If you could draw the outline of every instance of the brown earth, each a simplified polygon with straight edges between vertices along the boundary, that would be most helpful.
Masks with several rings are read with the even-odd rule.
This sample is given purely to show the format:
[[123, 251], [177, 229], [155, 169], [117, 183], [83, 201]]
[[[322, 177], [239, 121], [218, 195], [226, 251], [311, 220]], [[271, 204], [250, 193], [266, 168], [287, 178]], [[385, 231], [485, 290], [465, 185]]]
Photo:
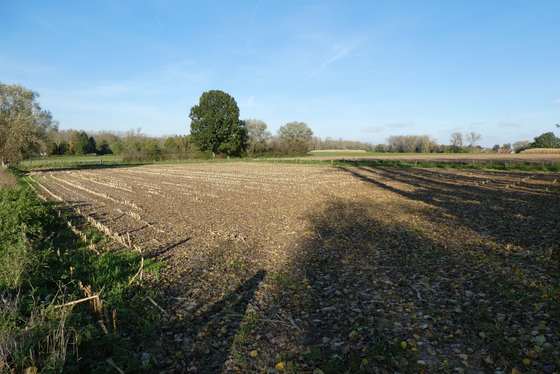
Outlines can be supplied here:
[[46, 196], [65, 201], [107, 227], [130, 246], [141, 248], [145, 256], [165, 260], [166, 266], [159, 278], [149, 279], [150, 285], [162, 291], [158, 301], [166, 312], [156, 341], [138, 341], [138, 355], [153, 370], [172, 372], [298, 372], [309, 373], [372, 372], [512, 372], [554, 372], [560, 370], [560, 281], [557, 256], [560, 239], [560, 174], [376, 168], [345, 168], [258, 163], [210, 163], [34, 173]]

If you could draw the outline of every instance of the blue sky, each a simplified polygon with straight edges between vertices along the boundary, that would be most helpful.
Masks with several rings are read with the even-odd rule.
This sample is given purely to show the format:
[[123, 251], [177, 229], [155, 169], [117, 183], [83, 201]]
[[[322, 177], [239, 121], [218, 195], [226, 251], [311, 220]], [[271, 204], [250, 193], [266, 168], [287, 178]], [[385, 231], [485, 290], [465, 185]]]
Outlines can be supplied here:
[[274, 132], [281, 124], [295, 120], [307, 122], [317, 135], [379, 143], [394, 134], [428, 134], [446, 144], [452, 131], [477, 131], [483, 135], [483, 145], [529, 139], [543, 132], [554, 130], [554, 124], [560, 122], [560, 1], [252, 1], [109, 1], [7, 1], [1, 6], [0, 43], [0, 82], [20, 83], [40, 93], [42, 106], [52, 111], [61, 128], [126, 131], [138, 127], [148, 134], [185, 134], [188, 130], [188, 112], [204, 90], [224, 89], [236, 98], [243, 118], [262, 118]]

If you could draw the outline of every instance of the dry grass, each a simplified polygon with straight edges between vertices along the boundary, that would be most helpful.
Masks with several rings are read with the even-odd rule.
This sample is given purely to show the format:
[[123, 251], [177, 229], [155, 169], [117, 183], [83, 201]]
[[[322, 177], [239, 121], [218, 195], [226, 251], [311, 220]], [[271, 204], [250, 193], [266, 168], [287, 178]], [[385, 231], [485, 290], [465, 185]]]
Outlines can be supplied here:
[[6, 170], [1, 167], [0, 168], [0, 188], [14, 186], [17, 182], [15, 177], [12, 175]]
[[525, 155], [526, 154], [560, 154], [560, 148], [533, 148], [522, 151], [521, 153]]
[[323, 149], [321, 150], [313, 150], [308, 153], [312, 154], [331, 153], [351, 153], [364, 154], [368, 152], [365, 150], [344, 149]]

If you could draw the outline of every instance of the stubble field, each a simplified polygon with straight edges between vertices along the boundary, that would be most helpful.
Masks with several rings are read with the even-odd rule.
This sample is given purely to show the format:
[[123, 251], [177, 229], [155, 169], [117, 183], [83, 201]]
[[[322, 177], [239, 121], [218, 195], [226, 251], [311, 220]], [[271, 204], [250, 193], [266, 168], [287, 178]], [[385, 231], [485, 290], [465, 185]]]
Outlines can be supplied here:
[[560, 239], [560, 175], [451, 170], [314, 166], [236, 162], [40, 172], [32, 174], [44, 196], [70, 205], [117, 240], [146, 256], [165, 260], [166, 266], [158, 278], [145, 279], [162, 294], [158, 301], [164, 312], [157, 340], [137, 342], [139, 358], [146, 361], [146, 370], [177, 372], [301, 372], [306, 373], [375, 372], [472, 372], [489, 371], [552, 372], [560, 370], [560, 281], [557, 256]]

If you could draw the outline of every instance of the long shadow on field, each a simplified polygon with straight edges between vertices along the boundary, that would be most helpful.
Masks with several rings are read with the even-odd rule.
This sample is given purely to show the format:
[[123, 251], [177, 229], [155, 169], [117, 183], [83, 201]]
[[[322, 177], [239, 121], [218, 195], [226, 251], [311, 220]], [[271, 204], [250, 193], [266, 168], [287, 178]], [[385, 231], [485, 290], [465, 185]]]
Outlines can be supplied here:
[[170, 341], [165, 344], [169, 347], [174, 347], [176, 362], [168, 367], [172, 370], [179, 371], [187, 371], [199, 373], [221, 373], [229, 356], [234, 339], [246, 312], [247, 307], [252, 300], [259, 285], [266, 275], [265, 270], [260, 270], [240, 284], [237, 288], [199, 314], [192, 312], [192, 319], [188, 317], [181, 321], [175, 321], [171, 329], [176, 336], [180, 336], [179, 340]]
[[170, 255], [169, 252], [178, 247], [188, 242], [192, 238], [188, 237], [183, 239], [182, 239], [171, 244], [161, 247], [154, 251], [149, 254], [148, 258], [152, 258], [161, 257], [161, 259], [165, 259], [166, 258]]
[[[524, 354], [535, 346], [535, 337], [523, 328], [544, 323], [543, 338], [551, 345], [539, 353], [539, 361], [533, 364], [536, 371], [551, 371], [560, 364], [552, 352], [559, 343], [557, 314], [559, 301], [543, 298], [543, 288], [531, 284], [530, 280], [511, 270], [511, 264], [491, 256], [485, 256], [476, 249], [449, 250], [445, 243], [411, 227], [386, 219], [385, 207], [368, 202], [333, 200], [324, 211], [312, 213], [309, 217], [311, 228], [310, 238], [302, 242], [288, 272], [300, 275], [282, 294], [280, 304], [289, 311], [302, 331], [298, 353], [292, 362], [301, 371], [319, 368], [325, 373], [359, 373], [418, 372], [425, 365], [428, 372], [444, 371], [457, 367], [467, 371], [476, 368], [483, 371], [501, 368], [509, 372], [514, 366], [521, 367]], [[273, 334], [292, 333], [281, 331]]]
[[[442, 225], [449, 224], [449, 218], [444, 215], [449, 214], [460, 224], [472, 229], [482, 236], [493, 240], [500, 244], [510, 244], [520, 246], [524, 249], [533, 249], [541, 251], [545, 248], [552, 249], [560, 240], [560, 188], [549, 185], [533, 185], [523, 182], [523, 175], [517, 174], [514, 187], [508, 182], [492, 180], [495, 173], [477, 172], [478, 176], [468, 176], [423, 169], [369, 168], [342, 168], [359, 179], [410, 199], [423, 202], [440, 209], [432, 213], [429, 219]], [[390, 182], [397, 182], [397, 186]], [[552, 186], [556, 190], [549, 190]]]

